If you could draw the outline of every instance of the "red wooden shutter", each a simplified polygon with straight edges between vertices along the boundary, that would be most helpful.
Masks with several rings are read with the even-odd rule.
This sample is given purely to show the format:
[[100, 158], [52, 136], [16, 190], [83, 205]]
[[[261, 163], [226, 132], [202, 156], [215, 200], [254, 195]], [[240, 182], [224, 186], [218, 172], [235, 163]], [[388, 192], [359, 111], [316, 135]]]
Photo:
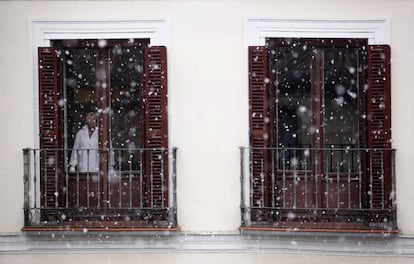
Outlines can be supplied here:
[[377, 45], [373, 46], [369, 46], [368, 53], [368, 98], [367, 102], [368, 130], [368, 148], [381, 149], [377, 151], [373, 150], [368, 162], [370, 179], [366, 179], [372, 184], [370, 207], [374, 209], [388, 208], [392, 207], [391, 193], [392, 189], [392, 180], [391, 176], [392, 171], [391, 134], [391, 90], [390, 47], [383, 45]]
[[40, 164], [41, 172], [40, 176], [41, 192], [41, 207], [54, 208], [59, 207], [59, 200], [63, 198], [61, 184], [63, 169], [63, 152], [58, 150], [63, 146], [62, 142], [63, 138], [63, 107], [58, 106], [62, 95], [62, 69], [57, 49], [52, 48], [38, 48], [39, 82], [39, 121], [40, 143], [41, 152], [40, 155]]
[[158, 46], [153, 46], [145, 49], [145, 93], [144, 97], [145, 119], [145, 141], [146, 155], [145, 168], [147, 199], [147, 206], [154, 208], [164, 208], [168, 206], [168, 129], [167, 94], [167, 52], [166, 47]]
[[268, 99], [269, 101], [268, 82], [268, 51], [266, 47], [256, 46], [258, 47], [249, 47], [249, 97], [250, 131], [251, 163], [251, 184], [252, 196], [251, 205], [254, 207], [262, 207], [268, 205], [268, 190], [267, 186], [268, 180], [268, 175], [270, 171], [270, 157], [267, 148], [269, 145], [269, 127], [270, 121]]

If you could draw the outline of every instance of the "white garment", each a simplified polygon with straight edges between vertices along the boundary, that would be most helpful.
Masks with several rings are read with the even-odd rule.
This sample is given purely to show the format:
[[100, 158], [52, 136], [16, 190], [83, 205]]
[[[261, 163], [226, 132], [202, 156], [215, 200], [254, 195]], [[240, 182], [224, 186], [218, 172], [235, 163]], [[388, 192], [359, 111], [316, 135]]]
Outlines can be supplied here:
[[96, 128], [93, 133], [91, 137], [89, 137], [89, 131], [87, 125], [86, 125], [78, 131], [75, 138], [75, 142], [73, 148], [69, 164], [72, 168], [77, 166], [79, 172], [98, 172], [99, 170], [98, 135], [98, 129]]

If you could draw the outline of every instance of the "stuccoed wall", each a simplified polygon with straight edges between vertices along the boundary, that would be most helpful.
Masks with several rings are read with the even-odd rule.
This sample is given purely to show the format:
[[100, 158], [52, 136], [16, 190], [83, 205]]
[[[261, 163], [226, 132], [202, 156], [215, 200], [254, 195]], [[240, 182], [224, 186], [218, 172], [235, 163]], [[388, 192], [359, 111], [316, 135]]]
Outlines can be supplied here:
[[[82, 19], [169, 18], [171, 43], [169, 50], [170, 67], [169, 94], [171, 98], [170, 112], [171, 140], [172, 146], [178, 147], [178, 218], [182, 230], [196, 232], [234, 232], [240, 224], [239, 146], [248, 145], [248, 116], [247, 67], [245, 41], [245, 23], [247, 17], [371, 18], [376, 17], [391, 18], [392, 70], [392, 89], [393, 147], [397, 149], [397, 196], [399, 227], [403, 235], [414, 235], [412, 201], [414, 201], [412, 166], [414, 143], [412, 139], [414, 109], [412, 102], [414, 98], [412, 63], [414, 59], [414, 37], [412, 33], [414, 2], [406, 0], [335, 0], [301, 0], [289, 1], [281, 0], [221, 1], [160, 0], [156, 1], [0, 1], [0, 120], [2, 124], [0, 132], [0, 233], [18, 232], [23, 224], [23, 174], [22, 147], [33, 147], [33, 102], [30, 83], [33, 78], [29, 65], [29, 39], [28, 24], [30, 19]], [[208, 262], [201, 255], [184, 256], [188, 262], [192, 259]], [[247, 263], [243, 256], [225, 255], [225, 259], [235, 258], [241, 263]], [[260, 257], [269, 261], [276, 256], [267, 255]], [[4, 263], [12, 263], [15, 256], [9, 256]], [[24, 256], [35, 262], [40, 256]], [[172, 256], [159, 254], [160, 261]], [[180, 261], [181, 256], [173, 256], [173, 263]], [[111, 256], [111, 263], [118, 263], [118, 259]], [[81, 257], [72, 255], [73, 262]], [[128, 256], [126, 261], [132, 261], [133, 256]], [[246, 255], [249, 260], [255, 255]], [[90, 255], [84, 258], [99, 257]]]

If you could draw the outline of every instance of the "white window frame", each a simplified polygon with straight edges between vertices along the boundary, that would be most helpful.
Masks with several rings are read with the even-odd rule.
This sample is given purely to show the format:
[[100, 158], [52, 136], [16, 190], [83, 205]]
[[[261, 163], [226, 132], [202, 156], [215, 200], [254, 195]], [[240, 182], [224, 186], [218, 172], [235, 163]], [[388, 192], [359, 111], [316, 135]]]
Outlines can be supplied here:
[[[369, 45], [382, 44], [391, 45], [390, 32], [390, 18], [285, 18], [247, 17], [245, 24], [245, 68], [248, 73], [248, 46], [265, 46], [266, 42], [266, 38], [367, 38]], [[246, 118], [244, 123], [245, 139], [244, 137], [245, 146], [249, 146], [249, 122], [248, 118], [249, 114], [249, 105], [248, 96], [249, 92], [248, 79], [246, 76], [245, 81], [245, 107], [243, 111]], [[250, 183], [247, 179], [243, 187], [245, 196], [244, 199], [246, 208], [250, 206]], [[249, 166], [247, 161], [244, 169], [244, 173], [249, 173]], [[251, 219], [248, 211], [245, 219]]]
[[[32, 93], [30, 104], [32, 104], [33, 114], [33, 120], [32, 127], [34, 132], [32, 145], [35, 149], [40, 147], [39, 136], [39, 106], [38, 59], [38, 47], [50, 47], [52, 40], [67, 39], [128, 39], [149, 38], [151, 46], [164, 46], [168, 47], [170, 43], [170, 27], [168, 19], [160, 19], [155, 19], [101, 20], [65, 20], [53, 19], [45, 20], [33, 19], [29, 20], [29, 47], [30, 73], [32, 77], [30, 84]], [[168, 96], [169, 106], [171, 98]], [[168, 57], [166, 62], [170, 65]], [[167, 77], [170, 81], [170, 76]], [[168, 114], [170, 117], [170, 110]]]
[[364, 18], [360, 19], [352, 18], [247, 18], [246, 27], [246, 42], [247, 46], [252, 46], [265, 45], [265, 40], [270, 37], [277, 38], [368, 38], [368, 45], [381, 44], [390, 44], [390, 18]]
[[[34, 131], [32, 145], [35, 149], [40, 148], [39, 133], [39, 101], [38, 58], [38, 47], [50, 47], [52, 40], [67, 39], [134, 39], [145, 38], [150, 39], [150, 45], [155, 46], [170, 46], [170, 26], [169, 19], [163, 18], [155, 18], [153, 19], [134, 19], [120, 20], [114, 19], [92, 20], [81, 19], [73, 20], [45, 19], [30, 19], [28, 27], [29, 31], [29, 70], [31, 78], [30, 80], [31, 98], [29, 102], [30, 108], [33, 109], [33, 122], [31, 123], [32, 131]], [[171, 96], [168, 96], [168, 120], [170, 120], [171, 112]], [[173, 192], [170, 190], [169, 195], [170, 206], [173, 206]], [[172, 124], [168, 124], [169, 141], [171, 138]], [[40, 182], [38, 181], [35, 187], [38, 194], [40, 193]], [[170, 69], [169, 52], [167, 52], [167, 68]], [[40, 196], [35, 197], [37, 204], [40, 204]], [[172, 80], [170, 79], [170, 70], [168, 72], [168, 80]], [[168, 81], [168, 87], [171, 89], [170, 81]], [[172, 167], [171, 161], [169, 161], [169, 167]], [[172, 186], [171, 180], [168, 186]], [[169, 179], [173, 179], [170, 174]], [[168, 145], [171, 146], [171, 141]]]

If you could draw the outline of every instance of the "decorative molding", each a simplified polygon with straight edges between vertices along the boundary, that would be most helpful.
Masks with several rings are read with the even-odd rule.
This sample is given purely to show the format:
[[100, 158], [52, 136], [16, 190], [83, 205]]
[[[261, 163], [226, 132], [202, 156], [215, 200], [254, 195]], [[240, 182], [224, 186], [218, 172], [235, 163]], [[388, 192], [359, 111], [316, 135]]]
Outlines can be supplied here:
[[31, 43], [35, 45], [43, 46], [48, 44], [50, 40], [57, 39], [77, 39], [132, 38], [150, 38], [152, 45], [161, 45], [168, 46], [169, 42], [169, 23], [167, 19], [140, 19], [118, 20], [42, 20], [32, 19], [29, 23], [29, 28], [32, 35], [31, 39]]
[[367, 38], [369, 44], [390, 44], [390, 20], [387, 18], [364, 18], [360, 19], [350, 18], [247, 18], [247, 46], [260, 45], [265, 45], [265, 38], [274, 37], [299, 38]]
[[147, 233], [125, 232], [120, 233], [102, 232], [92, 233], [85, 228], [84, 232], [45, 232], [32, 234], [28, 233], [0, 236], [0, 254], [38, 254], [109, 253], [121, 254], [142, 252], [151, 253], [236, 253], [244, 254], [249, 253], [304, 254], [314, 254], [332, 256], [367, 256], [390, 257], [414, 257], [414, 238], [389, 237], [385, 234], [373, 236], [366, 234], [301, 234], [294, 232], [255, 234], [246, 235], [213, 233], [209, 234], [174, 233]]

